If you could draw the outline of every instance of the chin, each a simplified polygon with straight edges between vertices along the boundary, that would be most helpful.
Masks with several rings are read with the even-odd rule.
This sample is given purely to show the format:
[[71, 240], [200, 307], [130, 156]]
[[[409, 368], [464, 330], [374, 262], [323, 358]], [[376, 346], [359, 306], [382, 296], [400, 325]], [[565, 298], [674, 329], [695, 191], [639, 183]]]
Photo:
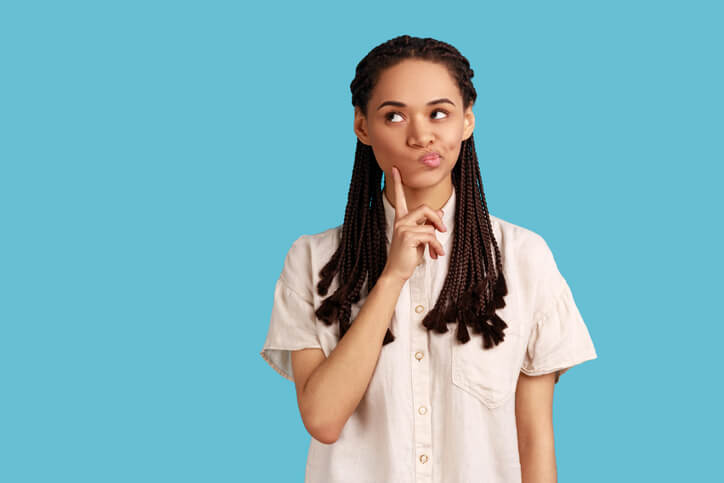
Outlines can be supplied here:
[[446, 179], [452, 171], [445, 166], [442, 165], [436, 168], [430, 168], [422, 166], [422, 169], [415, 169], [402, 174], [404, 178], [406, 174], [405, 184], [411, 187], [420, 188], [434, 186]]

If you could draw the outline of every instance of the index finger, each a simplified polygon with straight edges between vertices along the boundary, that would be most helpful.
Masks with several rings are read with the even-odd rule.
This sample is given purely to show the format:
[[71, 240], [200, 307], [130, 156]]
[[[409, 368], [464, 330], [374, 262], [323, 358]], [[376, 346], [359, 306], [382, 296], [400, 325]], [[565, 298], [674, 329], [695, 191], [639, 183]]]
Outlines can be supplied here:
[[395, 166], [392, 167], [393, 177], [393, 181], [395, 197], [395, 210], [397, 218], [407, 215], [408, 211], [406, 200], [404, 192], [402, 185], [401, 178], [399, 171]]

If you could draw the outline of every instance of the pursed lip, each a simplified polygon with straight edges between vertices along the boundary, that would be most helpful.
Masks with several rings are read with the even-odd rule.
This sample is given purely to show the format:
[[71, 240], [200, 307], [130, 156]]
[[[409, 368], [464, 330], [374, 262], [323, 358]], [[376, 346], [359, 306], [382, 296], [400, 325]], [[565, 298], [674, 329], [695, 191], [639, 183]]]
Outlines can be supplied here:
[[421, 156], [421, 157], [417, 159], [421, 162], [425, 161], [427, 159], [432, 159], [439, 158], [441, 157], [439, 153], [435, 151], [431, 151]]

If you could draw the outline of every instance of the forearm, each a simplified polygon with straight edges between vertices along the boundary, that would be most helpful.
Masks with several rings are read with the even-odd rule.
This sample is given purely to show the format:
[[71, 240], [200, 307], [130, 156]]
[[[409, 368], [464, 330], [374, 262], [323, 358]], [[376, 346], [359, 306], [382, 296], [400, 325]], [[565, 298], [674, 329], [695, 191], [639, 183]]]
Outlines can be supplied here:
[[328, 439], [336, 440], [344, 425], [355, 410], [365, 393], [377, 364], [386, 332], [389, 327], [404, 281], [394, 277], [390, 277], [383, 273], [371, 291], [353, 323], [326, 360], [319, 365], [310, 376], [304, 389], [303, 397], [316, 427], [323, 433], [332, 436]]
[[519, 449], [522, 477], [522, 483], [557, 483], [557, 473], [555, 457], [555, 452], [551, 428], [550, 432], [546, 431], [541, 433], [542, 434], [519, 437]]

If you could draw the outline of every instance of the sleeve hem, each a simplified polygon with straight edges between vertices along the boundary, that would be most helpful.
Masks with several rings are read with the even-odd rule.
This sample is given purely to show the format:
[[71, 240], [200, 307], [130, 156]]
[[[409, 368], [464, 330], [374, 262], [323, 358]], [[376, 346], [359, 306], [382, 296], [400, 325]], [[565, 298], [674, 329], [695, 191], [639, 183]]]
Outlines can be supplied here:
[[[293, 374], [288, 373], [273, 361], [271, 357], [265, 352], [269, 350], [290, 351], [288, 352], [309, 348], [316, 348], [322, 350], [324, 349], [320, 346], [308, 346], [296, 347], [291, 348], [285, 347], [281, 348], [277, 347], [266, 347], [259, 353], [268, 364], [278, 373], [286, 379], [294, 382]], [[289, 363], [291, 366], [291, 358]]]
[[521, 372], [530, 376], [534, 376], [546, 374], [558, 371], [566, 370], [574, 366], [597, 358], [597, 353], [591, 353], [582, 357], [572, 358], [562, 362], [546, 365], [541, 368], [535, 369], [529, 369], [524, 366], [521, 367]]
[[291, 376], [286, 373], [277, 365], [271, 360], [266, 353], [266, 349], [265, 349], [260, 352], [260, 354], [273, 369], [282, 376], [286, 379], [290, 380], [290, 381], [294, 382], [294, 380]]

